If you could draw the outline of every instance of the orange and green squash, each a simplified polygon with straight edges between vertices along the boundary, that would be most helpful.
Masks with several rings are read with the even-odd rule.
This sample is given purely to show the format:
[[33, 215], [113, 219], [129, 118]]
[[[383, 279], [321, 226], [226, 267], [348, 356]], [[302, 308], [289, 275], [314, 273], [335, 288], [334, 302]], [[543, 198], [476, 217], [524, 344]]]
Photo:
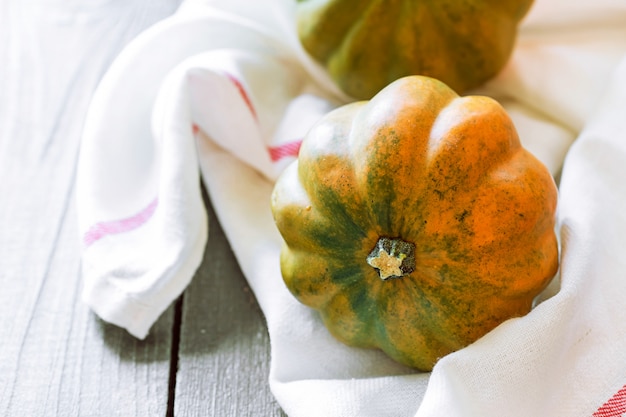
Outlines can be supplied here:
[[298, 36], [305, 50], [315, 59], [326, 67], [330, 75], [344, 92], [357, 99], [368, 99], [385, 86], [398, 78], [410, 75], [424, 75], [439, 79], [460, 93], [479, 86], [497, 74], [508, 60], [515, 42], [519, 23], [531, 7], [533, 0], [297, 0], [296, 20]]
[[556, 184], [545, 166], [521, 146], [514, 125], [503, 108], [494, 99], [478, 96], [461, 97], [440, 81], [418, 75], [396, 80], [369, 101], [353, 102], [328, 113], [312, 128], [304, 140], [297, 160], [287, 167], [276, 182], [271, 199], [274, 220], [285, 242], [280, 259], [283, 280], [293, 295], [304, 304], [317, 310], [332, 335], [351, 346], [380, 349], [399, 362], [428, 372], [440, 357], [469, 345], [509, 318], [525, 315], [558, 268], [558, 250], [555, 232]]

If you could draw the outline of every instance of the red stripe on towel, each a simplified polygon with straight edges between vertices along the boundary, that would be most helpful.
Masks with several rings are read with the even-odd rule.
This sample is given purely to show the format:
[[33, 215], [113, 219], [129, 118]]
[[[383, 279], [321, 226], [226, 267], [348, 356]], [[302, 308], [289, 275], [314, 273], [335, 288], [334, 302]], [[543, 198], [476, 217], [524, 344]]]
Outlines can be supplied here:
[[95, 223], [83, 236], [83, 242], [85, 246], [89, 246], [95, 242], [108, 235], [124, 233], [135, 229], [139, 227], [149, 220], [153, 215], [158, 204], [158, 198], [155, 198], [149, 205], [133, 216], [124, 219]]
[[279, 146], [268, 147], [269, 154], [272, 161], [276, 162], [286, 157], [297, 157], [300, 147], [302, 143], [302, 140], [298, 140], [278, 145]]
[[612, 397], [595, 412], [592, 417], [619, 417], [623, 416], [626, 412], [626, 384]]
[[247, 92], [240, 80], [231, 74], [225, 72], [225, 75], [235, 86], [252, 114], [254, 118], [258, 120], [257, 113]]

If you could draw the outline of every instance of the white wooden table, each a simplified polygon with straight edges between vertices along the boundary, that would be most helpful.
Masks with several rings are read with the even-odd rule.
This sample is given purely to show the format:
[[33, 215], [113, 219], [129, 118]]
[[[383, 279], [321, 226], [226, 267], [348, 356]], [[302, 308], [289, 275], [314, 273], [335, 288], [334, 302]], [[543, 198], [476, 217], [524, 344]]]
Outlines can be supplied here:
[[[213, 221], [205, 260], [187, 291], [158, 321], [146, 341], [139, 341], [121, 329], [101, 321], [81, 301], [80, 248], [74, 199], [76, 166], [83, 122], [94, 89], [114, 57], [136, 34], [175, 11], [181, 0], [0, 0], [0, 417], [75, 416], [285, 416], [267, 388], [269, 345], [264, 319], [217, 223]], [[231, 279], [216, 279], [217, 274]]]

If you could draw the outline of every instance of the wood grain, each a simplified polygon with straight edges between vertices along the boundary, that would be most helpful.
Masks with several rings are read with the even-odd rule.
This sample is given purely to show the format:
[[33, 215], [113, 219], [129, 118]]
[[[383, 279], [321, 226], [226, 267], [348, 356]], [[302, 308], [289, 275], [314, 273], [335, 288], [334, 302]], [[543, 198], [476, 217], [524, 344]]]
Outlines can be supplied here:
[[248, 286], [213, 211], [210, 201], [205, 192], [204, 197], [209, 210], [210, 225], [209, 230], [209, 240], [202, 265], [184, 295], [182, 306], [182, 320], [176, 381], [175, 416], [215, 416], [234, 417], [257, 416], [262, 417], [285, 416], [271, 395], [267, 383], [270, 357], [269, 342], [265, 321], [252, 292]]
[[99, 320], [81, 300], [80, 247], [74, 202], [74, 184], [83, 122], [92, 93], [115, 56], [138, 32], [175, 11], [181, 0], [75, 2], [51, 0], [0, 0], [0, 415], [4, 417], [41, 416], [283, 416], [267, 387], [269, 344], [264, 320], [217, 222], [213, 220], [205, 260], [187, 292], [163, 314], [144, 341], [137, 340], [123, 330]]
[[179, 1], [78, 2], [2, 0], [0, 4], [0, 416], [157, 416], [166, 414], [173, 318], [172, 310], [164, 314], [147, 341], [138, 341], [119, 329], [99, 321], [81, 301], [80, 251], [74, 204], [75, 171], [83, 120], [93, 91], [112, 60], [125, 44], [146, 27], [174, 11]]

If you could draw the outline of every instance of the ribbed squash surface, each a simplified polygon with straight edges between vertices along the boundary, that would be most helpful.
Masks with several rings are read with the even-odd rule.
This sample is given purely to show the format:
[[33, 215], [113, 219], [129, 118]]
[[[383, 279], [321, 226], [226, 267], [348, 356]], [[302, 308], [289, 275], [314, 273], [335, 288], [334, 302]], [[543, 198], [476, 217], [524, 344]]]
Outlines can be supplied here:
[[526, 14], [532, 4], [531, 0], [298, 0], [297, 33], [303, 46], [314, 58], [326, 66], [331, 76], [346, 93], [358, 99], [368, 99], [390, 82], [407, 75], [424, 75], [439, 79], [459, 93], [478, 86], [498, 73], [509, 58], [515, 42], [519, 22]]
[[528, 313], [535, 296], [543, 290], [558, 268], [558, 248], [554, 229], [558, 190], [546, 167], [521, 146], [515, 128], [503, 108], [493, 99], [477, 96], [461, 97], [443, 83], [427, 77], [411, 76], [395, 81], [369, 101], [351, 103], [326, 115], [306, 136], [297, 161], [290, 165], [277, 181], [271, 200], [275, 222], [285, 241], [280, 260], [284, 282], [298, 300], [318, 311], [329, 331], [340, 340], [352, 346], [380, 348], [397, 361], [422, 370], [430, 370], [438, 358], [470, 344], [507, 319]]

